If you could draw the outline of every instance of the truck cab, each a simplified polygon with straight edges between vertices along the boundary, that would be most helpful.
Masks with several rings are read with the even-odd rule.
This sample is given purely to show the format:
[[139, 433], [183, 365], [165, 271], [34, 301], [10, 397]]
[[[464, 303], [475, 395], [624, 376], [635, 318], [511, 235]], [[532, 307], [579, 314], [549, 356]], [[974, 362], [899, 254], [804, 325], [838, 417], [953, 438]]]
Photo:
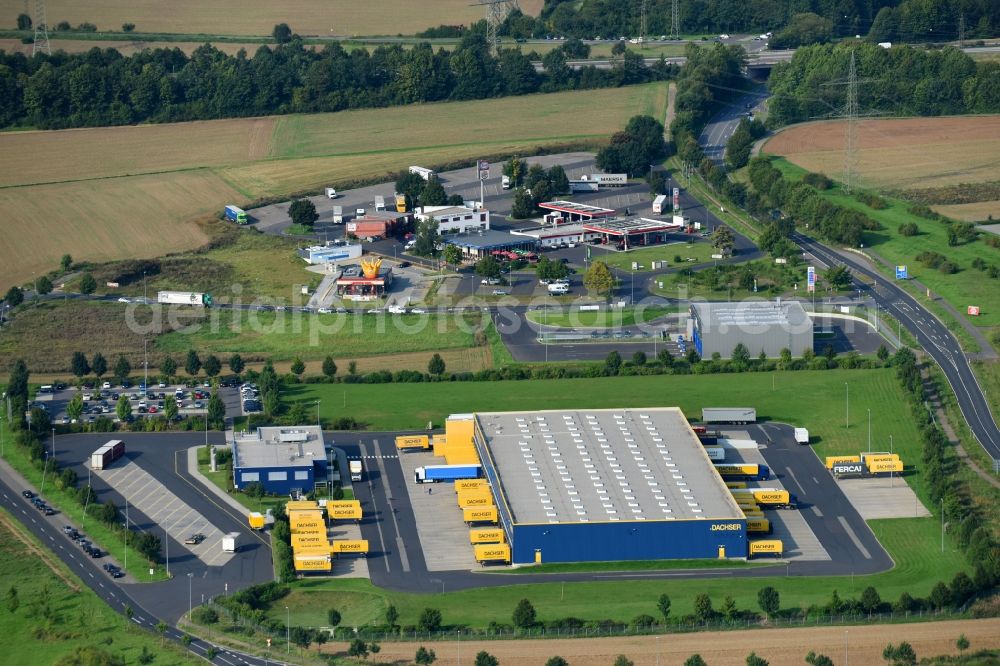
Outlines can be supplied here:
[[351, 481], [362, 481], [362, 464], [360, 460], [350, 460], [349, 463], [349, 468]]

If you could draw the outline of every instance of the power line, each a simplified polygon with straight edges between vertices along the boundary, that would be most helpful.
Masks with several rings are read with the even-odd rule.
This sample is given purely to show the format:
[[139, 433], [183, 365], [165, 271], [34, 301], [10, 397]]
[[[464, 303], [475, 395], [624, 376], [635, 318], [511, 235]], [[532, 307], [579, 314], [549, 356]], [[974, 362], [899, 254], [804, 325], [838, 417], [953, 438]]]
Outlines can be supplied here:
[[43, 51], [51, 56], [51, 51], [47, 26], [45, 0], [35, 0], [34, 23], [34, 37], [32, 51], [33, 56]]
[[498, 56], [500, 52], [501, 41], [500, 34], [500, 30], [504, 22], [510, 13], [519, 8], [517, 0], [479, 0], [481, 1], [471, 6], [486, 6], [487, 41], [493, 54]]
[[858, 166], [857, 145], [858, 97], [858, 84], [855, 53], [852, 49], [847, 84], [847, 95], [845, 109], [845, 116], [847, 121], [846, 132], [846, 141], [845, 162], [843, 178], [845, 191], [851, 192], [856, 183]]

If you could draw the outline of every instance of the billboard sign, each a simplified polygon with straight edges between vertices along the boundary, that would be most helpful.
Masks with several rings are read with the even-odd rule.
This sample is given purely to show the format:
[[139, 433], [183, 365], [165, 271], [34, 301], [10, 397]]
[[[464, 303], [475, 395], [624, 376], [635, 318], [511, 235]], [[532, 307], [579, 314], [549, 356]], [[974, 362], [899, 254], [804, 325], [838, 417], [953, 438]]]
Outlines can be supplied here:
[[895, 275], [896, 279], [908, 279], [908, 269], [907, 265], [896, 265], [895, 268]]
[[967, 314], [970, 316], [980, 316], [980, 306], [967, 306]]
[[675, 187], [672, 192], [672, 198], [673, 210], [676, 211], [680, 209], [679, 200], [679, 188]]
[[815, 266], [809, 266], [807, 270], [807, 292], [815, 292], [816, 277]]
[[486, 180], [489, 178], [490, 168], [490, 162], [485, 160], [479, 160], [478, 163], [479, 180]]

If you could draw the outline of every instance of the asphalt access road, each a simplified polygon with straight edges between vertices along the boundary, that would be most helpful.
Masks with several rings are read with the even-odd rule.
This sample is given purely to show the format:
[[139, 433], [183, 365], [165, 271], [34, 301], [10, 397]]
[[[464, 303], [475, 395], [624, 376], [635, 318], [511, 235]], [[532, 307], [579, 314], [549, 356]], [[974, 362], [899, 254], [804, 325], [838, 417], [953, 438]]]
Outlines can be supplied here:
[[871, 530], [810, 446], [797, 444], [794, 439], [792, 427], [774, 423], [765, 423], [747, 428], [751, 435], [759, 444], [767, 446], [761, 451], [773, 475], [782, 481], [784, 488], [797, 495], [799, 511], [842, 573], [848, 567], [852, 573], [873, 573], [890, 569], [893, 565], [892, 559], [877, 540]]
[[[179, 593], [172, 588], [184, 588], [180, 596], [188, 600], [186, 575], [179, 575], [168, 583], [122, 585], [100, 568], [107, 558], [94, 559], [81, 556], [78, 548], [63, 534], [61, 526], [70, 523], [59, 511], [52, 517], [41, 516], [20, 494], [22, 490], [39, 490], [14, 480], [4, 469], [0, 467], [0, 505], [23, 524], [38, 540], [49, 548], [75, 575], [115, 612], [125, 615], [127, 607], [131, 609], [133, 622], [153, 633], [161, 620], [169, 625], [164, 637], [183, 647], [181, 640], [185, 634], [172, 625], [176, 620], [161, 612], [162, 606], [158, 593], [149, 594], [151, 589], [163, 590], [170, 587], [169, 597], [176, 597]], [[280, 663], [273, 659], [264, 660], [193, 638], [186, 649], [214, 664], [229, 666], [244, 664], [255, 666]], [[202, 587], [192, 579], [191, 604], [200, 603]], [[206, 654], [211, 646], [218, 652], [214, 659], [208, 660]], [[85, 533], [82, 525], [72, 525]], [[222, 593], [212, 588], [211, 595]]]
[[[857, 289], [868, 291], [879, 307], [898, 319], [914, 336], [923, 349], [938, 363], [956, 395], [959, 406], [977, 440], [994, 460], [1000, 460], [1000, 431], [990, 411], [989, 405], [965, 355], [961, 351], [961, 346], [948, 329], [912, 297], [892, 282], [849, 254], [837, 252], [799, 233], [794, 233], [792, 238], [803, 250], [809, 253], [825, 266], [845, 265], [852, 271]], [[874, 284], [873, 289], [856, 278], [862, 275]]]
[[[205, 443], [205, 433], [197, 431], [163, 433], [119, 433], [112, 436], [125, 440], [126, 457], [137, 464], [223, 532], [241, 532], [241, 550], [224, 566], [207, 566], [190, 552], [177, 538], [171, 538], [169, 544], [171, 581], [130, 585], [130, 594], [160, 617], [175, 622], [188, 608], [188, 573], [193, 574], [193, 596], [199, 602], [202, 594], [207, 598], [233, 591], [274, 578], [269, 540], [249, 530], [245, 514], [234, 511], [187, 473], [187, 448]], [[81, 480], [87, 480], [89, 470], [84, 464], [89, 455], [113, 435], [106, 434], [76, 434], [56, 437], [56, 456], [61, 466], [73, 469]], [[111, 500], [120, 508], [124, 507], [125, 498], [95, 473], [90, 478], [100, 502]], [[162, 539], [164, 530], [132, 506], [129, 510], [129, 520], [134, 528], [151, 532]], [[208, 431], [208, 441], [213, 444], [224, 444], [224, 436], [222, 432]]]

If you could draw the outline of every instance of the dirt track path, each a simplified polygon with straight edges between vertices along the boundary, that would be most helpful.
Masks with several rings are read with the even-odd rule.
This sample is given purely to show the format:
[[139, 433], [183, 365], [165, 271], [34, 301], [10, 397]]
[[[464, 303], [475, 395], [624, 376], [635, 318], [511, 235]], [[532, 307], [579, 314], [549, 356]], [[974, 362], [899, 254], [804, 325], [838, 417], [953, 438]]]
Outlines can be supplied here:
[[[1000, 619], [935, 622], [895, 625], [868, 625], [824, 628], [774, 629], [637, 637], [554, 640], [490, 641], [463, 641], [461, 645], [461, 664], [472, 664], [476, 653], [483, 649], [496, 656], [504, 666], [542, 666], [549, 657], [560, 654], [572, 666], [610, 666], [618, 654], [624, 654], [639, 666], [680, 666], [690, 654], [699, 653], [710, 666], [744, 666], [746, 655], [753, 651], [770, 662], [770, 666], [803, 666], [806, 652], [813, 650], [830, 656], [838, 666], [864, 666], [884, 664], [881, 653], [888, 642], [910, 641], [919, 657], [956, 653], [955, 640], [964, 632], [974, 650], [1000, 646]], [[383, 663], [411, 663], [419, 643], [384, 643], [377, 660]], [[427, 643], [437, 654], [436, 666], [458, 666], [458, 643]]]

